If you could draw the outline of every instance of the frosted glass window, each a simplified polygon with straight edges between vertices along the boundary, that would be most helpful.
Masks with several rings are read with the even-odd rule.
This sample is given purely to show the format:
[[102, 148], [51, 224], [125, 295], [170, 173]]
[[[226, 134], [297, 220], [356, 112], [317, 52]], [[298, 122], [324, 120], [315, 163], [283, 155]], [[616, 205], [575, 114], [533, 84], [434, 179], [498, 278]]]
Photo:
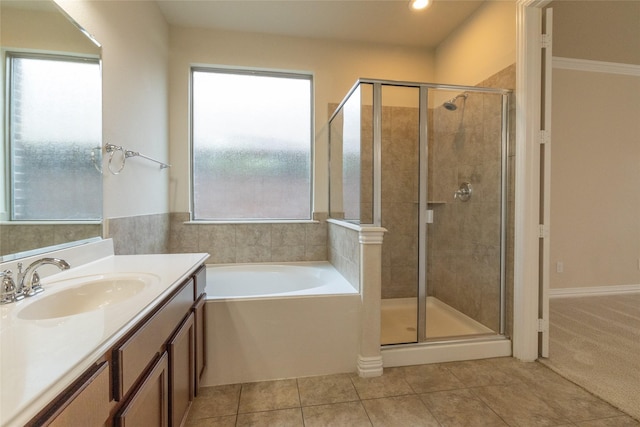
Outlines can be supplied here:
[[193, 210], [195, 220], [257, 220], [280, 219], [302, 220], [311, 218], [311, 128], [312, 83], [310, 75], [240, 72], [212, 69], [194, 69], [192, 73]]
[[38, 55], [40, 56], [9, 56], [10, 65], [9, 94], [9, 129], [12, 220], [100, 220], [102, 213], [102, 176], [100, 171], [101, 157], [101, 88], [100, 67], [98, 61]]

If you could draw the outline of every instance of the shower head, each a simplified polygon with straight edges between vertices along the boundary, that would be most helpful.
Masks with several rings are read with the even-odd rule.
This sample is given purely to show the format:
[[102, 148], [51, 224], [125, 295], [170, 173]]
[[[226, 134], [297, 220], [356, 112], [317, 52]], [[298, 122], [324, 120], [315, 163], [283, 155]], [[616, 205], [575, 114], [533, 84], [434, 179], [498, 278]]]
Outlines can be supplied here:
[[469, 95], [467, 93], [463, 93], [458, 95], [451, 99], [443, 103], [443, 107], [450, 111], [454, 111], [458, 108], [456, 104], [457, 99], [460, 98], [466, 99]]

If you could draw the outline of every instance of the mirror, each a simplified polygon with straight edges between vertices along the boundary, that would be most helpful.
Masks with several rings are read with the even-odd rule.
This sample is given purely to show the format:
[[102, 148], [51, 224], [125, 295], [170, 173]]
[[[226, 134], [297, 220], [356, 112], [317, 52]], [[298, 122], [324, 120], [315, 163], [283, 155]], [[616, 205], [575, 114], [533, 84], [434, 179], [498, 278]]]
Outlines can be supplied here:
[[[34, 254], [40, 248], [49, 248], [102, 235], [102, 157], [100, 45], [51, 0], [19, 1], [1, 0], [0, 5], [0, 51], [2, 63], [0, 70], [1, 91], [0, 114], [2, 118], [0, 160], [0, 261], [14, 259], [24, 253]], [[86, 69], [90, 69], [87, 86], [79, 87], [80, 73], [64, 71], [57, 73], [73, 85], [72, 90], [54, 80], [51, 67], [78, 64]], [[28, 99], [24, 87], [32, 89], [36, 106], [26, 114], [23, 99]], [[52, 123], [64, 131], [58, 135], [49, 127]], [[68, 110], [73, 106], [82, 116]], [[69, 124], [60, 125], [65, 119]]]

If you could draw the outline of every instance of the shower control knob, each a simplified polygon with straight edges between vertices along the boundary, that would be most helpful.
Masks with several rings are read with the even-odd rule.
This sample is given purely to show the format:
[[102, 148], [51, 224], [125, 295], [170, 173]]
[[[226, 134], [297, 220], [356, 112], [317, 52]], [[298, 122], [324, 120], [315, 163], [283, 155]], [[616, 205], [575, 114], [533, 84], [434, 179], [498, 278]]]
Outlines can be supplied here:
[[457, 199], [463, 202], [464, 202], [468, 201], [471, 197], [473, 191], [472, 186], [469, 182], [464, 182], [462, 183], [461, 183], [458, 189], [454, 193], [454, 199]]

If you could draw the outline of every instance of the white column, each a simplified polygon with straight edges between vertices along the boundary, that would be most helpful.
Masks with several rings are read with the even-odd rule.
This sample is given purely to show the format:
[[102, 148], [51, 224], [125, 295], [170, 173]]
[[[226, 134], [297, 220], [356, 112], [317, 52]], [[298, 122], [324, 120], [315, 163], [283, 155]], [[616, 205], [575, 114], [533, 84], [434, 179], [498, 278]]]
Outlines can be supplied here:
[[360, 254], [360, 272], [361, 308], [361, 328], [357, 368], [359, 376], [364, 377], [380, 376], [383, 372], [383, 364], [381, 352], [380, 327], [381, 297], [381, 255], [383, 236], [386, 229], [379, 227], [362, 227], [359, 232]]

